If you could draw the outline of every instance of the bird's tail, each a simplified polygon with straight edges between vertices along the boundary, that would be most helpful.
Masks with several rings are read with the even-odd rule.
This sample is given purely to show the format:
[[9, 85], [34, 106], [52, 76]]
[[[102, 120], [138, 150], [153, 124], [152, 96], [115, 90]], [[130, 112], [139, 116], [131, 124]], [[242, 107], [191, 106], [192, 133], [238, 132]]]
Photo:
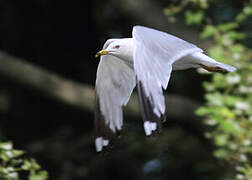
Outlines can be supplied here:
[[192, 53], [193, 59], [194, 57], [197, 61], [198, 59], [198, 63], [201, 67], [210, 72], [220, 72], [224, 73], [228, 72], [232, 72], [236, 70], [236, 68], [230, 65], [225, 64], [218, 62], [215, 60], [204, 54], [200, 52], [198, 52], [193, 54]]
[[199, 65], [206, 70], [210, 72], [221, 72], [223, 73], [232, 72], [236, 70], [236, 68], [230, 65], [225, 64], [221, 63], [217, 63], [211, 64], [209, 63], [208, 65], [200, 64]]

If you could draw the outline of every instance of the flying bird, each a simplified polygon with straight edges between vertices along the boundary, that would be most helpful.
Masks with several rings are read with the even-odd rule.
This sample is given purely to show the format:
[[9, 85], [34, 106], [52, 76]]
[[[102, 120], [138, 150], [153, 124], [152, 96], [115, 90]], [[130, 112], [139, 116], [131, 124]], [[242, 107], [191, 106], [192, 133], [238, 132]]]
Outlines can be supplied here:
[[123, 121], [122, 107], [126, 105], [135, 86], [137, 86], [139, 101], [145, 134], [148, 136], [160, 129], [161, 122], [165, 120], [165, 101], [163, 91], [167, 88], [172, 70], [182, 70], [192, 68], [203, 68], [211, 72], [232, 72], [236, 70], [233, 66], [227, 65], [216, 61], [203, 53], [203, 50], [192, 44], [170, 34], [153, 29], [141, 26], [133, 26], [132, 38], [108, 39], [105, 43], [102, 50], [97, 53], [96, 57], [100, 56], [100, 60], [97, 71], [95, 90], [96, 94], [95, 121], [96, 138], [95, 143], [96, 151], [101, 151], [103, 147], [108, 146], [109, 142], [114, 135], [122, 129]]

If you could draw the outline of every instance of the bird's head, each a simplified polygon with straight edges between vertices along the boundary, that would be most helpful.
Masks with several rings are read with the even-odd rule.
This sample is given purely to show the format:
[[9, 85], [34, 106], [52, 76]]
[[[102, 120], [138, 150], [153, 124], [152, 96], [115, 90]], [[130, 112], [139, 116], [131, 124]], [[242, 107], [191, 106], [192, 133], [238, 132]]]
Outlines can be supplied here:
[[104, 45], [103, 49], [101, 51], [97, 52], [95, 57], [97, 58], [104, 55], [110, 55], [115, 56], [121, 59], [128, 60], [130, 59], [128, 58], [133, 58], [133, 42], [132, 38], [126, 38], [122, 39], [113, 39], [107, 40], [105, 44]]

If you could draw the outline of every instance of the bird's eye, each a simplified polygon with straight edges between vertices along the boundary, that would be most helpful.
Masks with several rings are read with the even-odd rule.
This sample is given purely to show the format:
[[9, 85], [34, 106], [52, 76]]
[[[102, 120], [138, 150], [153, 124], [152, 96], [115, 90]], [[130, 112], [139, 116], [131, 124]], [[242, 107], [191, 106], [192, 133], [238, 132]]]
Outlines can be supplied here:
[[114, 46], [114, 48], [119, 49], [120, 47], [121, 46], [118, 45]]

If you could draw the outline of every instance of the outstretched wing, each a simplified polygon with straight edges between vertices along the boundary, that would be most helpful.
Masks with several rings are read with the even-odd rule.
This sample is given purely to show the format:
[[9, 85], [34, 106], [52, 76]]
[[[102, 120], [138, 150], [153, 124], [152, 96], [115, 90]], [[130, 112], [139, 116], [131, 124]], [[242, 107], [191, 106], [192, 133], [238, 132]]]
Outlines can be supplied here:
[[110, 55], [106, 55], [101, 57], [97, 72], [96, 85], [95, 89], [96, 93], [96, 104], [95, 119], [96, 139], [95, 143], [97, 151], [102, 151], [103, 146], [107, 146], [113, 134], [122, 129], [123, 121], [122, 110], [122, 106], [127, 104], [127, 103], [134, 88], [136, 83], [135, 76], [133, 69], [133, 64], [128, 64], [120, 59]]
[[169, 80], [172, 69], [172, 64], [177, 60], [189, 54], [197, 52], [202, 52], [202, 50], [194, 45], [176, 37], [166, 33], [152, 29], [140, 26], [134, 26], [133, 30], [134, 48], [134, 70], [136, 75], [137, 81], [138, 92], [141, 108], [142, 115], [144, 120], [144, 127], [146, 135], [149, 135], [159, 127], [160, 127], [160, 121], [165, 119], [165, 102], [162, 88], [166, 89], [168, 85]]

